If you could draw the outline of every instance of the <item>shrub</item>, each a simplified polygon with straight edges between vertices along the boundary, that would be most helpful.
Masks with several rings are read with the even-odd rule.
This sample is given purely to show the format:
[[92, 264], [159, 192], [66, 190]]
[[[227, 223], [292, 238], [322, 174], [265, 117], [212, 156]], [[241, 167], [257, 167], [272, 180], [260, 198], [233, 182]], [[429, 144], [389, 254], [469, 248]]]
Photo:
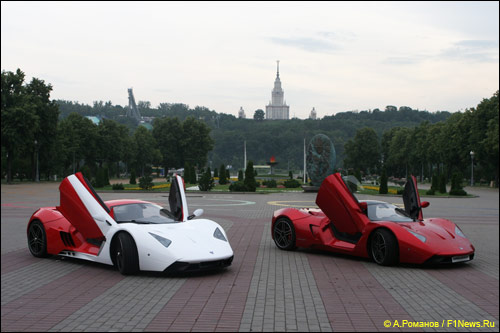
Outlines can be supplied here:
[[263, 181], [263, 185], [268, 187], [269, 188], [276, 188], [277, 186], [277, 182], [273, 179], [269, 180], [267, 180]]
[[115, 183], [117, 184], [113, 184], [112, 187], [113, 190], [124, 190], [124, 187], [122, 183]]
[[380, 180], [379, 194], [387, 194], [388, 192], [388, 185], [387, 183], [388, 181], [385, 168], [384, 168], [381, 175]]
[[215, 185], [214, 186], [214, 181], [211, 175], [211, 171], [210, 168], [207, 168], [207, 169], [200, 178], [198, 188], [199, 186], [200, 191], [210, 191]]
[[291, 180], [287, 180], [284, 182], [284, 186], [287, 188], [295, 188], [300, 187], [300, 183], [296, 180], [294, 179], [289, 179]]
[[458, 172], [457, 172], [453, 174], [451, 182], [451, 188], [449, 194], [452, 195], [464, 196], [467, 195], [467, 192], [463, 190], [461, 183], [462, 177], [460, 173]]
[[292, 171], [289, 171], [289, 178], [292, 179], [293, 179], [293, 175]]
[[226, 170], [223, 164], [220, 166], [219, 173], [219, 183], [220, 185], [224, 185], [228, 183], [227, 178]]
[[467, 194], [467, 192], [465, 190], [461, 189], [454, 189], [450, 190], [449, 194], [451, 195], [462, 196], [466, 196]]
[[252, 161], [248, 161], [247, 167], [245, 171], [245, 177], [243, 182], [248, 192], [254, 192], [256, 191], [257, 183], [255, 179], [255, 175]]
[[144, 190], [148, 190], [152, 188], [154, 186], [153, 179], [151, 176], [145, 176], [140, 178], [139, 179], [139, 187]]
[[244, 183], [239, 181], [233, 183], [229, 186], [229, 190], [232, 192], [244, 192], [248, 191], [248, 190]]
[[238, 172], [238, 181], [243, 181], [244, 179], [243, 175], [243, 171], [240, 169]]
[[132, 169], [130, 176], [129, 184], [137, 184], [136, 179], [136, 174], [134, 169]]

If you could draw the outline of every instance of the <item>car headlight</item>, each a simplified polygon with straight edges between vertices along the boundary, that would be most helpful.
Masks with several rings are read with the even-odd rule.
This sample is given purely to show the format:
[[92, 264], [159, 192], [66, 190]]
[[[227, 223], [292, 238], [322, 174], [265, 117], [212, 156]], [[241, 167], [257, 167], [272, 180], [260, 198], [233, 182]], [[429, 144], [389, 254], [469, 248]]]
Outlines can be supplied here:
[[455, 234], [461, 237], [466, 238], [468, 238], [465, 235], [457, 225], [455, 225]]
[[227, 243], [227, 239], [226, 238], [219, 228], [216, 228], [213, 235], [214, 237], [220, 240], [226, 241]]
[[411, 230], [407, 229], [409, 232], [421, 241], [425, 243], [426, 241], [426, 237]]
[[172, 241], [168, 239], [153, 233], [149, 232], [150, 236], [151, 235], [157, 240], [164, 246], [165, 246], [167, 249], [172, 242]]

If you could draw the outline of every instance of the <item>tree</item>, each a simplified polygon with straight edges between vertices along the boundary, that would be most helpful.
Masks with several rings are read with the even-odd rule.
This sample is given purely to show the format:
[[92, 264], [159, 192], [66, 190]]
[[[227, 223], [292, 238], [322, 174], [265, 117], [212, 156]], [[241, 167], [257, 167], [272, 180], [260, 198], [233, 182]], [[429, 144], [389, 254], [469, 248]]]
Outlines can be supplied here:
[[207, 169], [203, 174], [199, 181], [199, 189], [202, 191], [210, 191], [215, 185], [214, 186], [214, 181], [211, 175], [211, 171], [210, 168], [207, 168]]
[[16, 73], [1, 71], [1, 145], [6, 148], [7, 158], [7, 180], [10, 184], [12, 180], [12, 163], [16, 155], [29, 153], [34, 151], [34, 146], [35, 134], [39, 126], [39, 118], [34, 107], [30, 102], [23, 85], [25, 74], [18, 68]]
[[54, 101], [50, 101], [50, 93], [52, 90], [52, 86], [37, 78], [33, 78], [31, 82], [25, 86], [25, 90], [27, 97], [28, 104], [33, 110], [38, 119], [38, 125], [35, 130], [34, 136], [37, 143], [31, 156], [32, 172], [32, 178], [35, 179], [36, 166], [35, 153], [38, 155], [40, 172], [44, 172], [48, 178], [53, 170], [54, 160], [58, 158], [55, 150], [57, 127], [59, 113], [58, 106]]
[[221, 164], [219, 171], [219, 183], [220, 185], [224, 185], [227, 184], [226, 170], [224, 164]]
[[129, 182], [130, 184], [134, 184], [138, 183], [136, 181], [136, 174], [134, 169], [132, 169], [130, 174], [130, 178]]
[[171, 168], [178, 168], [186, 164], [183, 158], [184, 134], [182, 123], [180, 122], [179, 118], [165, 118], [156, 118], [153, 122], [153, 128], [152, 132], [162, 156], [162, 166], [167, 170]]
[[97, 130], [99, 138], [98, 139], [99, 155], [98, 160], [110, 164], [116, 164], [116, 176], [119, 177], [119, 162], [124, 158], [126, 146], [126, 140], [128, 136], [128, 130], [126, 126], [109, 119], [103, 119], [98, 126]]
[[372, 172], [376, 170], [380, 162], [380, 152], [378, 136], [375, 131], [371, 128], [366, 127], [357, 131], [354, 140], [349, 140], [345, 146], [346, 155], [345, 164], [348, 167], [361, 170], [365, 173]]
[[388, 180], [385, 168], [386, 167], [382, 168], [382, 172], [381, 174], [380, 181], [379, 194], [387, 194], [388, 192]]
[[244, 185], [245, 185], [247, 191], [251, 192], [255, 192], [257, 187], [257, 183], [255, 179], [254, 170], [252, 161], [248, 161], [247, 167], [245, 171]]
[[139, 167], [141, 171], [141, 177], [144, 177], [145, 173], [145, 168], [147, 164], [151, 164], [154, 161], [160, 158], [161, 154], [159, 150], [156, 147], [156, 143], [151, 132], [144, 127], [140, 125], [136, 130], [134, 134], [134, 138], [136, 142], [138, 148], [136, 154], [136, 160]]
[[459, 172], [455, 172], [452, 176], [451, 187], [449, 194], [452, 195], [457, 195], [462, 196], [467, 195], [467, 192], [463, 190], [463, 188], [461, 184], [462, 176]]
[[259, 121], [263, 121], [265, 118], [265, 114], [263, 110], [261, 109], [257, 109], [254, 114], [253, 118], [255, 119], [253, 120]]
[[76, 171], [80, 170], [80, 163], [82, 159], [92, 170], [92, 174], [96, 174], [95, 166], [95, 162], [99, 155], [97, 151], [98, 134], [97, 127], [93, 122], [77, 113], [71, 113], [68, 117], [60, 121], [58, 129], [60, 140], [57, 142], [62, 146], [60, 150], [62, 154], [60, 158], [63, 159], [65, 167], [72, 166], [70, 172]]
[[212, 150], [214, 146], [214, 141], [210, 136], [211, 129], [202, 121], [198, 120], [193, 117], [189, 117], [182, 123], [182, 127], [184, 135], [182, 142], [183, 155], [184, 161], [190, 162], [191, 164], [200, 168], [207, 163], [207, 153]]

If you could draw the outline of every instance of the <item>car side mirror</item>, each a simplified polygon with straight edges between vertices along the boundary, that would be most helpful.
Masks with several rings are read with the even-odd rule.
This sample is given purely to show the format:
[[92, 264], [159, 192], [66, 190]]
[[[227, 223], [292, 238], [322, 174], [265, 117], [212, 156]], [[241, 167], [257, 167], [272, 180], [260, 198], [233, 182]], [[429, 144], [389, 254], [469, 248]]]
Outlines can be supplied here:
[[368, 206], [366, 202], [360, 202], [359, 205], [360, 206], [363, 213], [366, 214], [367, 214], [367, 210]]
[[188, 216], [188, 218], [186, 219], [190, 220], [196, 217], [197, 217], [201, 216], [204, 212], [204, 210], [202, 209], [196, 209], [193, 213], [192, 215]]
[[424, 208], [428, 207], [430, 204], [428, 201], [424, 201], [422, 202], [421, 203], [421, 207]]

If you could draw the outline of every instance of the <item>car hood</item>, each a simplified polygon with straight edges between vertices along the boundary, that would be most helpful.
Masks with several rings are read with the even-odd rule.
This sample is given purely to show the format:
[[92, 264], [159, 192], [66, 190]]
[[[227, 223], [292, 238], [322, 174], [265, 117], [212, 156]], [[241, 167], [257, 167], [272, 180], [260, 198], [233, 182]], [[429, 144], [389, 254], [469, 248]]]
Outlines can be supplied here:
[[436, 254], [446, 255], [474, 251], [474, 248], [468, 239], [456, 234], [455, 229], [456, 226], [453, 222], [446, 219], [438, 218], [429, 218], [418, 222], [398, 223], [401, 226], [425, 237], [426, 237], [426, 245], [433, 249]]
[[[177, 261], [194, 262], [199, 261], [216, 260], [234, 255], [229, 240], [223, 228], [215, 222], [205, 219], [194, 219], [186, 222], [159, 224], [132, 224], [134, 223], [121, 224], [126, 229], [136, 238], [136, 242], [139, 251], [145, 251], [153, 256], [156, 253], [167, 253]], [[171, 243], [168, 248], [162, 245], [152, 234], [168, 239]], [[226, 241], [217, 238], [213, 235], [217, 227], [226, 239]]]

